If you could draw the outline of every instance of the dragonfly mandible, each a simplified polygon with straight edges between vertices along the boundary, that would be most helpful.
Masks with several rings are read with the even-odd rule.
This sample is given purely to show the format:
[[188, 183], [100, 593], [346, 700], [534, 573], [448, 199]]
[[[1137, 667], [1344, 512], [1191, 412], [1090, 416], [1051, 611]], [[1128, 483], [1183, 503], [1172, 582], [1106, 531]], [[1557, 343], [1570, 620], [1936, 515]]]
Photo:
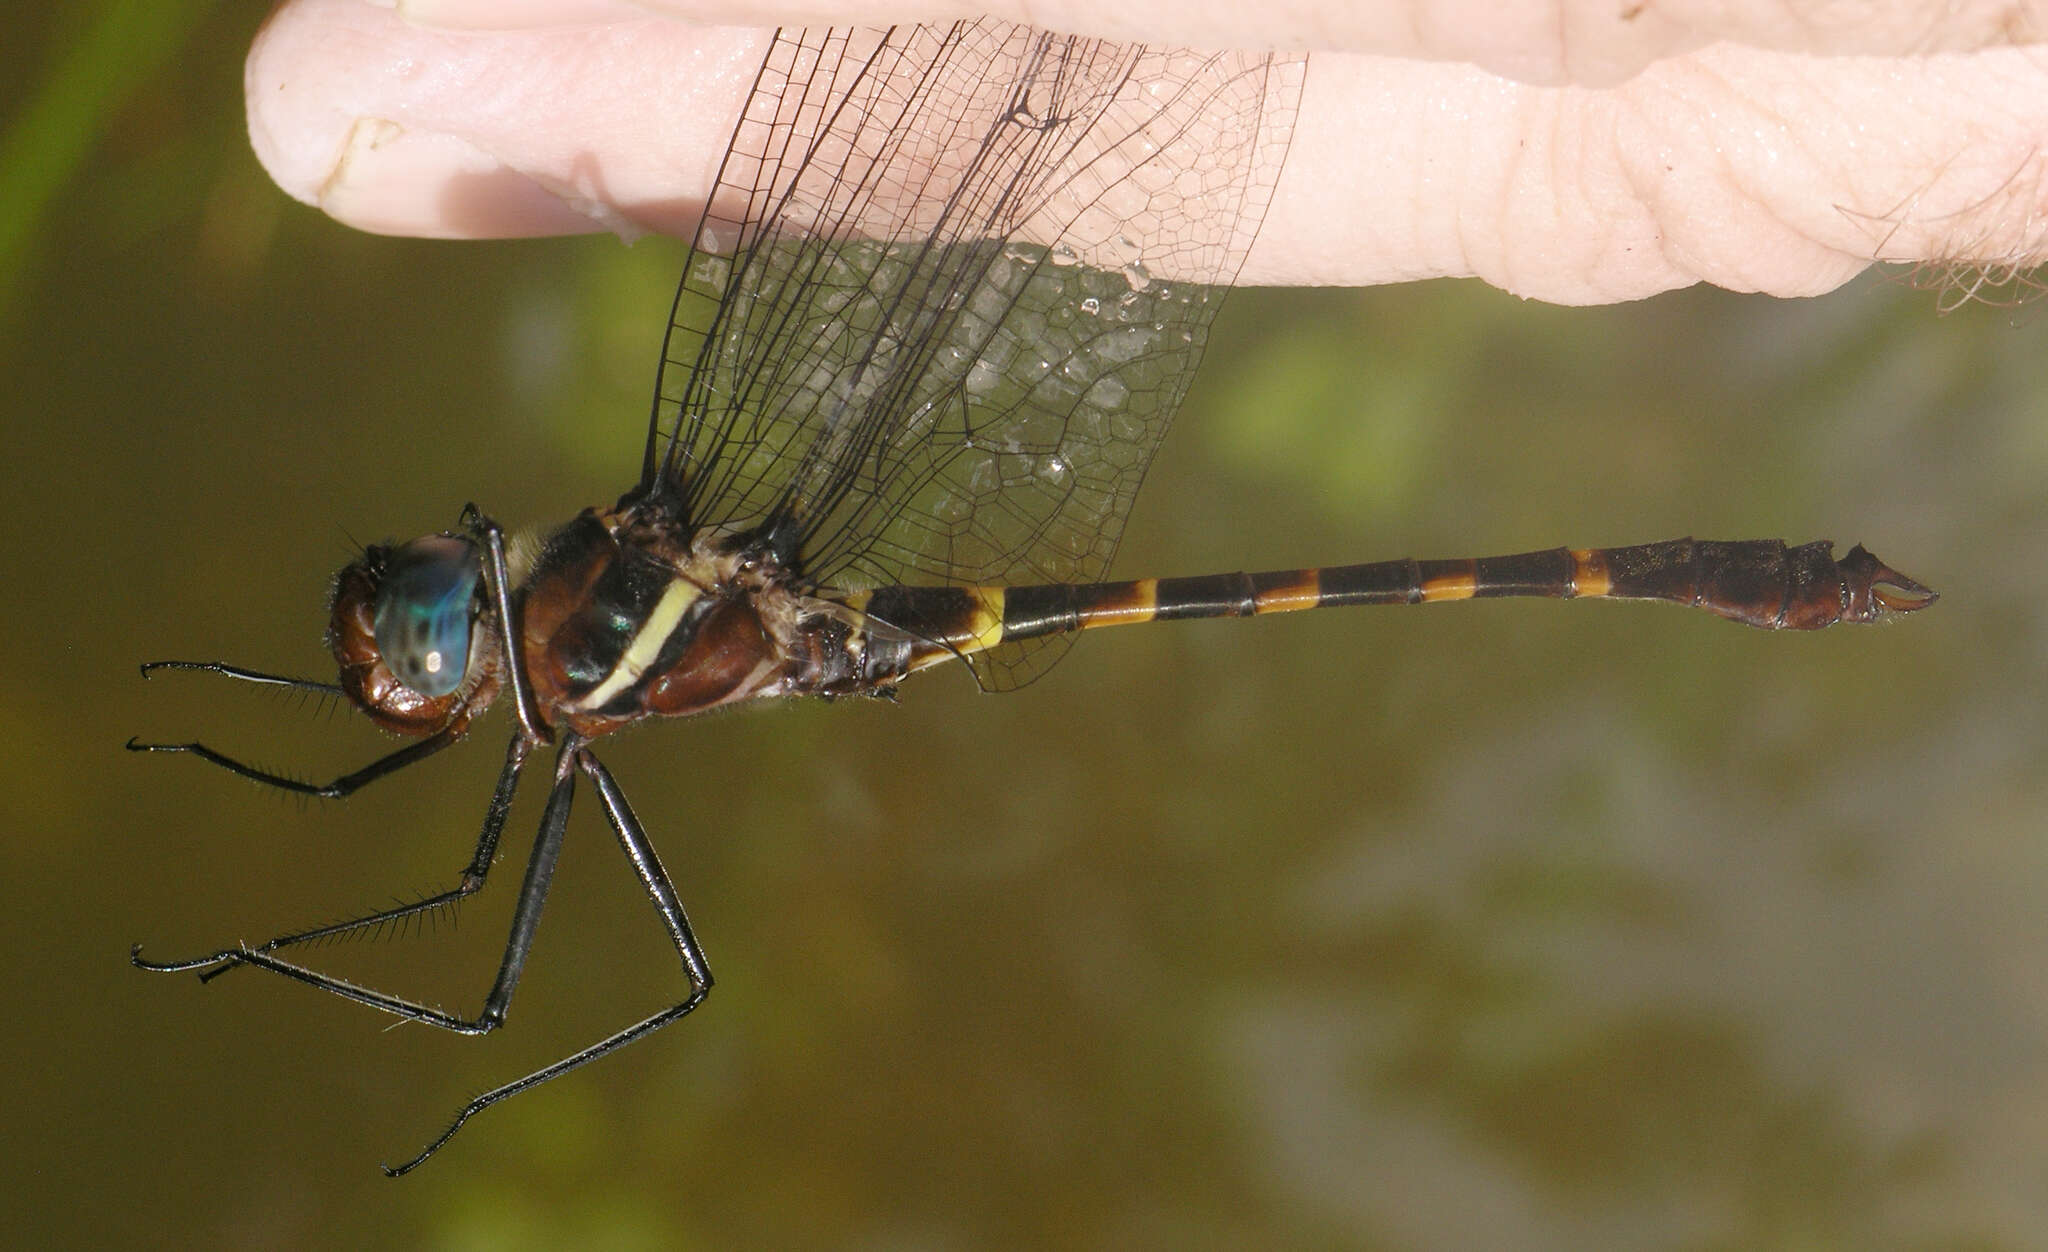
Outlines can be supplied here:
[[[408, 745], [320, 786], [262, 771], [199, 743], [129, 743], [132, 750], [191, 754], [260, 784], [339, 798], [450, 746], [503, 693], [516, 723], [472, 856], [453, 886], [414, 903], [177, 961], [130, 956], [148, 971], [267, 970], [401, 1017], [471, 1035], [502, 1025], [532, 945], [580, 777], [588, 783], [667, 931], [687, 984], [681, 1000], [560, 1060], [476, 1098], [395, 1176], [424, 1162], [484, 1107], [606, 1055], [691, 1013], [712, 989], [711, 969], [652, 842], [594, 744], [631, 723], [769, 699], [890, 695], [910, 673], [958, 660], [989, 690], [1011, 689], [1043, 673], [1082, 630], [1160, 620], [1509, 596], [1657, 598], [1767, 629], [1809, 629], [1924, 608], [1935, 594], [1857, 547], [1837, 561], [1828, 543], [1674, 541], [1640, 546], [1105, 583], [1127, 511], [1199, 361], [1214, 313], [1249, 249], [1280, 173], [1307, 64], [1302, 56], [1158, 50], [979, 20], [949, 25], [778, 32], [751, 90], [685, 262], [665, 340], [638, 478], [612, 507], [586, 509], [522, 564], [498, 524], [472, 506], [451, 531], [367, 550], [336, 577], [329, 633], [339, 684], [273, 676], [217, 662], [150, 664], [337, 693]], [[495, 982], [472, 1017], [358, 985], [288, 959], [288, 950], [443, 909], [484, 887], [528, 761], [551, 745], [551, 784]]]

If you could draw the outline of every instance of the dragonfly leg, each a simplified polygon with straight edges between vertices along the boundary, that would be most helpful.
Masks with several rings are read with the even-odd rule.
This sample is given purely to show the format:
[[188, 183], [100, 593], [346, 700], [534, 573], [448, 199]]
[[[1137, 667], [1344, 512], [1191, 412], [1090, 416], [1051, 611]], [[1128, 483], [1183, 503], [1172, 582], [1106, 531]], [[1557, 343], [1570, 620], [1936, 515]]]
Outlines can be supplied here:
[[334, 925], [285, 936], [258, 947], [241, 946], [178, 963], [143, 960], [138, 949], [131, 951], [131, 962], [153, 972], [201, 971], [204, 979], [241, 965], [265, 969], [335, 995], [410, 1020], [469, 1035], [486, 1034], [501, 1025], [523, 969], [557, 860], [573, 797], [575, 753], [582, 741], [571, 738], [558, 756], [553, 784], [523, 883], [498, 975], [477, 1016], [467, 1018], [414, 1001], [361, 986], [276, 957], [275, 950], [293, 943], [370, 926], [417, 913], [468, 894], [481, 887], [509, 809], [519, 773], [532, 745], [521, 736], [514, 737], [474, 859], [459, 885], [429, 901]]
[[482, 542], [488, 590], [495, 610], [494, 616], [505, 661], [504, 670], [512, 692], [516, 717], [525, 735], [537, 742], [550, 742], [551, 734], [540, 714], [525, 669], [524, 653], [514, 625], [521, 619], [514, 613], [511, 598], [511, 581], [502, 528], [472, 502], [464, 505], [460, 523]]
[[447, 1128], [414, 1157], [396, 1166], [383, 1166], [387, 1176], [395, 1178], [412, 1171], [442, 1148], [475, 1115], [490, 1106], [614, 1052], [687, 1015], [705, 1000], [714, 982], [681, 903], [652, 844], [612, 776], [594, 756], [572, 741], [567, 747], [577, 747], [576, 766], [589, 777], [596, 788], [607, 819], [661, 919], [683, 965], [690, 990], [683, 1000], [541, 1069], [475, 1097], [459, 1111]]
[[270, 953], [295, 945], [340, 937], [435, 912], [481, 890], [491, 869], [523, 764], [533, 745], [515, 734], [472, 857], [453, 887], [413, 902], [347, 920], [283, 934], [253, 948], [243, 945], [183, 961], [158, 962], [141, 958], [139, 944], [131, 949], [131, 963], [150, 972], [199, 971], [201, 981], [208, 981], [242, 964], [259, 964], [250, 957]]
[[345, 694], [337, 684], [252, 670], [222, 662], [203, 662], [168, 660], [144, 663], [140, 667], [142, 676], [147, 679], [160, 670], [179, 670], [209, 673], [257, 685], [277, 686], [296, 691], [315, 693], [324, 696], [339, 697]]
[[322, 799], [343, 798], [364, 786], [428, 757], [461, 738], [462, 728], [450, 727], [397, 750], [360, 769], [323, 784], [316, 784], [254, 767], [217, 751], [200, 742], [170, 743], [144, 742], [136, 738], [129, 739], [124, 746], [133, 752], [190, 754], [248, 780], [291, 793]]
[[[127, 742], [128, 752], [187, 752], [253, 783], [319, 799], [338, 799], [438, 752], [463, 737], [464, 720], [380, 758], [329, 783], [312, 783], [284, 775], [275, 775], [201, 744], [146, 744], [137, 739]], [[160, 670], [194, 670], [235, 680], [337, 697], [343, 690], [335, 684], [260, 672], [211, 660], [154, 660], [140, 669], [143, 679]]]
[[[129, 751], [191, 754], [243, 778], [290, 793], [334, 800], [436, 753], [459, 739], [468, 722], [466, 716], [430, 736], [397, 750], [360, 769], [321, 785], [260, 769], [219, 752], [200, 742], [154, 743], [132, 738], [125, 745]], [[267, 674], [219, 662], [162, 661], [145, 664], [140, 669], [146, 679], [159, 670], [190, 670], [211, 673], [255, 684], [278, 686], [332, 697], [342, 693], [334, 684]]]

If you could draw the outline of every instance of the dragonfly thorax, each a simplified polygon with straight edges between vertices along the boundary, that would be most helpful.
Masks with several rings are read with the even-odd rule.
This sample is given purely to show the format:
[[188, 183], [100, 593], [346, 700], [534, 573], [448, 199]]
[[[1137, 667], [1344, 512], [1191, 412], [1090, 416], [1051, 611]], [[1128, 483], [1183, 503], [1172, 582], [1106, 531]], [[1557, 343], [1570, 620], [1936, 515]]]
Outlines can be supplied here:
[[798, 670], [807, 598], [792, 590], [787, 573], [750, 557], [716, 534], [687, 535], [661, 511], [627, 508], [606, 512], [588, 511], [550, 537], [518, 596], [518, 649], [540, 716], [551, 725], [564, 725], [589, 739], [646, 716], [684, 716], [736, 702], [791, 693], [790, 676]]

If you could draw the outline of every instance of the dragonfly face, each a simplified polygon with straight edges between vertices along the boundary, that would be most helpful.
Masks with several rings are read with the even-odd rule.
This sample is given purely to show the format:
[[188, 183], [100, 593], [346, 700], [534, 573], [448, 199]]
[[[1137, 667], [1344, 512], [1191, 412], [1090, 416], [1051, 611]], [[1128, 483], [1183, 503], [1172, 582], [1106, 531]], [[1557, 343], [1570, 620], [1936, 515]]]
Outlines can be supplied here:
[[502, 653], [495, 635], [482, 620], [489, 611], [482, 581], [481, 558], [473, 542], [445, 532], [395, 546], [374, 546], [336, 575], [327, 640], [338, 664], [340, 688], [350, 701], [381, 727], [405, 735], [429, 735], [466, 721], [488, 706], [496, 692]]
[[462, 685], [471, 670], [472, 625], [483, 604], [480, 560], [473, 544], [453, 536], [435, 535], [412, 541], [386, 554], [372, 614], [373, 637], [385, 663], [403, 684], [427, 698], [449, 695]]

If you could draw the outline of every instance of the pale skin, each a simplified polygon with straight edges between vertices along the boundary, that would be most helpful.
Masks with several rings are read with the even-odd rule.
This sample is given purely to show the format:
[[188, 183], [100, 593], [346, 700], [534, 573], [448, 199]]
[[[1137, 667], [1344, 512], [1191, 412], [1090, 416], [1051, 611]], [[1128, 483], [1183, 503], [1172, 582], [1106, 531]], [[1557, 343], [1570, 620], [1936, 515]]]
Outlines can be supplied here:
[[1475, 276], [1523, 296], [1575, 305], [1635, 299], [1700, 282], [1791, 297], [1826, 293], [1880, 260], [2023, 269], [2048, 257], [2048, 9], [1961, 0], [1848, 4], [1664, 3], [1657, 0], [1377, 4], [1335, 0], [1199, 6], [1186, 0], [1048, 1], [969, 11], [937, 0], [863, 9], [829, 0], [776, 4], [523, 0], [289, 0], [269, 21], [248, 59], [249, 122], [257, 153], [284, 190], [363, 230], [440, 237], [498, 237], [592, 231], [688, 233], [773, 25], [875, 24], [993, 14], [1058, 29], [1178, 46], [1307, 48], [1312, 55], [1288, 164], [1240, 283], [1357, 285], [1441, 276]]

